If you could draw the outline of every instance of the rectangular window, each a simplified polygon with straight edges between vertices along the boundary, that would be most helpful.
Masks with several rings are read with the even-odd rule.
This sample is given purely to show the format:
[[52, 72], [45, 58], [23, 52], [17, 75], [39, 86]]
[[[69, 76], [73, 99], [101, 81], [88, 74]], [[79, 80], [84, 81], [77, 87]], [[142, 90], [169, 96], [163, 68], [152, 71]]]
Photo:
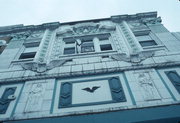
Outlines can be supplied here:
[[113, 50], [113, 48], [110, 41], [110, 34], [108, 33], [104, 34], [88, 35], [81, 36], [69, 37], [67, 37], [63, 39], [63, 43], [62, 46], [64, 46], [63, 51], [62, 51], [64, 55], [73, 54], [87, 53], [92, 52], [97, 52], [104, 51]]
[[22, 53], [19, 58], [20, 59], [27, 59], [34, 58], [36, 54], [36, 52], [31, 52], [27, 53]]
[[153, 46], [158, 44], [153, 40], [149, 40], [147, 41], [141, 41], [139, 42], [142, 47]]
[[74, 44], [75, 43], [75, 39], [71, 38], [64, 38], [65, 45], [66, 44]]
[[65, 47], [64, 52], [65, 56], [67, 54], [75, 54], [75, 47], [70, 47], [72, 48], [66, 48]]
[[101, 51], [113, 50], [112, 49], [112, 48], [111, 44], [103, 44], [105, 45], [100, 45]]
[[37, 52], [39, 47], [39, 43], [30, 43], [28, 44], [29, 45], [25, 44], [25, 48], [23, 52], [20, 56], [19, 59], [31, 59], [35, 57], [36, 53]]
[[140, 45], [144, 48], [145, 47], [154, 46], [158, 45], [155, 40], [151, 37], [149, 33], [148, 34], [136, 35], [136, 39], [138, 40]]
[[81, 47], [81, 53], [92, 52], [96, 51], [94, 49], [94, 43], [91, 41], [87, 42], [82, 42]]

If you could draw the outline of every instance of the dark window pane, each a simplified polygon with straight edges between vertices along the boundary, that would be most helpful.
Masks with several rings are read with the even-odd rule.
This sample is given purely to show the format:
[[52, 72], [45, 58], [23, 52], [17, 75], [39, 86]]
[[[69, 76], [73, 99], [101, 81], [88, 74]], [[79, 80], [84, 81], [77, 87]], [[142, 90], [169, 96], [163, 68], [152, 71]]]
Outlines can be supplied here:
[[81, 51], [82, 53], [89, 52], [94, 52], [95, 50], [94, 49], [94, 45], [92, 41], [88, 41], [90, 42], [83, 42], [81, 45]]
[[72, 41], [69, 41], [64, 43], [68, 44], [74, 44], [76, 42]]
[[154, 40], [151, 40], [147, 41], [141, 41], [139, 42], [142, 47], [151, 46], [157, 45], [157, 44]]
[[112, 50], [112, 48], [111, 44], [107, 44], [103, 45], [100, 45], [101, 51]]
[[36, 54], [36, 52], [32, 52], [28, 53], [22, 53], [19, 58], [20, 59], [25, 59], [34, 58]]
[[64, 54], [75, 54], [75, 47], [71, 47], [73, 48], [65, 48], [64, 50]]
[[35, 43], [30, 42], [28, 43], [26, 43], [24, 44], [26, 48], [35, 47], [39, 47], [40, 43], [41, 42], [33, 42]]
[[71, 38], [66, 38], [64, 39], [63, 39], [66, 44], [71, 44], [75, 43], [75, 39]]

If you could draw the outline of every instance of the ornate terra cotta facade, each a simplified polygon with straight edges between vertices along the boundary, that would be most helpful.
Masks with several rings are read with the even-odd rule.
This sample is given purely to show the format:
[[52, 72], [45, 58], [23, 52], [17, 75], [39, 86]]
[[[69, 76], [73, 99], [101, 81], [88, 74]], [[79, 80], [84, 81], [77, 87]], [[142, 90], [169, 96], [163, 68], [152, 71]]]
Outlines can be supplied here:
[[22, 123], [51, 122], [56, 123], [63, 122], [67, 123], [74, 122], [86, 122], [91, 123], [108, 122], [118, 123], [141, 122], [145, 123], [154, 122], [171, 123], [180, 121], [180, 50], [180, 32], [172, 33], [165, 28], [161, 22], [161, 18], [157, 16], [157, 12], [149, 12], [147, 13], [140, 13], [132, 15], [119, 15], [108, 18], [74, 22], [62, 23], [58, 22], [27, 26], [19, 25], [0, 27], [0, 122], [5, 123]]

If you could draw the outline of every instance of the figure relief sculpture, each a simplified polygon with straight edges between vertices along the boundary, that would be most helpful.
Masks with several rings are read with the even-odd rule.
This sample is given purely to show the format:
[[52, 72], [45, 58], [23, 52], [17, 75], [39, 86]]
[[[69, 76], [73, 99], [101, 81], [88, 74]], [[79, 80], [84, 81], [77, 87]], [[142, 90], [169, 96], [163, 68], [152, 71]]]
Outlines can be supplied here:
[[31, 92], [30, 90], [29, 95], [27, 103], [25, 108], [25, 112], [29, 112], [38, 111], [42, 108], [41, 107], [43, 100], [43, 96], [45, 88], [44, 85], [46, 84], [39, 83], [35, 83], [37, 84], [33, 84], [32, 87]]
[[161, 99], [159, 94], [154, 84], [153, 80], [150, 75], [149, 73], [139, 73], [138, 77], [138, 81], [139, 83], [140, 89], [142, 92], [142, 94], [144, 98], [144, 100], [148, 101], [152, 100]]

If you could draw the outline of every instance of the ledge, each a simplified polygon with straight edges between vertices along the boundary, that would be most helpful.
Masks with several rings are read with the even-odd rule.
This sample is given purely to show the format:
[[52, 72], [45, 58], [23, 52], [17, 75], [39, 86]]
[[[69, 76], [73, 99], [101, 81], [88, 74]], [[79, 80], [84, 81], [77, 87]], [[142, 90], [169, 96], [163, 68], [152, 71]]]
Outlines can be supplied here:
[[60, 78], [77, 77], [84, 76], [95, 75], [108, 74], [112, 74], [116, 72], [122, 72], [130, 70], [134, 70], [147, 69], [157, 69], [171, 67], [176, 67], [180, 66], [180, 62], [165, 62], [163, 63], [150, 64], [144, 65], [137, 64], [135, 65], [122, 67], [106, 68], [95, 71], [94, 70], [90, 70], [87, 72], [78, 71], [74, 72], [58, 73], [54, 73], [48, 74], [48, 71], [43, 73], [38, 73], [32, 72], [35, 73], [30, 75], [32, 76], [24, 76], [20, 77], [8, 78], [0, 79], [0, 84], [5, 84], [13, 82], [13, 83], [26, 81], [31, 80], [38, 80], [45, 79]]
[[57, 28], [61, 25], [65, 25], [68, 24], [72, 25], [77, 23], [90, 22], [97, 22], [105, 20], [110, 20], [114, 22], [125, 20], [134, 20], [144, 18], [157, 18], [157, 12], [147, 12], [143, 13], [139, 13], [130, 15], [126, 14], [128, 15], [118, 15], [112, 16], [109, 18], [94, 19], [78, 21], [70, 22], [66, 22], [62, 23], [58, 22], [44, 23], [40, 25], [29, 25], [25, 26], [22, 24], [17, 25], [7, 26], [0, 27], [0, 35], [20, 32], [27, 31], [41, 30], [46, 29], [53, 29]]

